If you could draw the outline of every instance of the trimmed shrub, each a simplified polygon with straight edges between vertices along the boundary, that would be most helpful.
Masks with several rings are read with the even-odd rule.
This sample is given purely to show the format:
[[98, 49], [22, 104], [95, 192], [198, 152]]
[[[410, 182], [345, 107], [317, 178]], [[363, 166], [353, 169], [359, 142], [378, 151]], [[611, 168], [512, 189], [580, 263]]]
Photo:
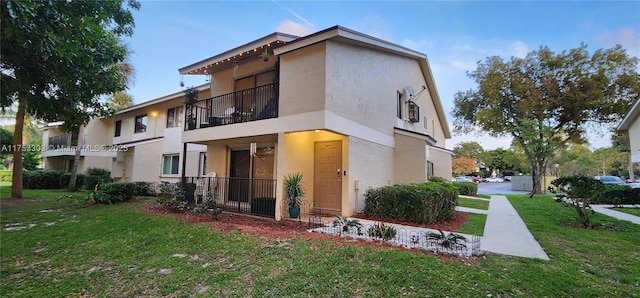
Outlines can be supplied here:
[[[62, 188], [66, 188], [69, 184], [70, 176], [71, 178], [71, 173], [63, 173], [59, 178], [60, 187]], [[86, 177], [86, 175], [79, 173], [77, 173], [76, 178], [76, 187], [77, 189], [81, 189], [84, 185]]]
[[605, 185], [604, 189], [593, 197], [594, 201], [600, 204], [611, 204], [615, 205], [630, 204], [640, 204], [640, 188], [632, 188], [627, 185]]
[[98, 188], [98, 190], [92, 193], [93, 199], [96, 203], [107, 203], [111, 204], [126, 201], [132, 198], [135, 194], [137, 187], [135, 183], [131, 182], [120, 182], [116, 183], [109, 183], [101, 184]]
[[412, 222], [420, 224], [428, 224], [452, 218], [455, 213], [455, 207], [457, 203], [458, 189], [451, 183], [442, 183], [427, 182], [421, 183], [394, 185], [377, 188], [368, 189], [365, 193], [365, 206], [364, 211], [365, 215], [370, 216], [393, 219]]
[[109, 170], [91, 167], [86, 170], [87, 177], [88, 176], [96, 176], [106, 178], [111, 178], [111, 174]]
[[110, 171], [105, 169], [95, 168], [91, 167], [86, 170], [86, 176], [84, 185], [86, 189], [91, 190], [95, 189], [96, 185], [100, 184], [104, 184], [113, 182]]
[[61, 189], [60, 180], [60, 176], [65, 173], [60, 171], [44, 170], [33, 170], [31, 171], [23, 171], [23, 188], [28, 189]]
[[12, 170], [0, 170], [0, 181], [11, 182], [12, 182]]
[[441, 183], [448, 182], [448, 180], [442, 177], [438, 176], [432, 176], [427, 180], [430, 182], [434, 182]]
[[148, 182], [144, 182], [140, 181], [142, 182], [134, 182], [135, 188], [134, 192], [134, 196], [147, 196], [152, 195], [151, 185], [152, 184]]
[[460, 195], [466, 195], [473, 196], [477, 195], [478, 187], [477, 183], [473, 182], [456, 182], [452, 183], [458, 188], [458, 191]]

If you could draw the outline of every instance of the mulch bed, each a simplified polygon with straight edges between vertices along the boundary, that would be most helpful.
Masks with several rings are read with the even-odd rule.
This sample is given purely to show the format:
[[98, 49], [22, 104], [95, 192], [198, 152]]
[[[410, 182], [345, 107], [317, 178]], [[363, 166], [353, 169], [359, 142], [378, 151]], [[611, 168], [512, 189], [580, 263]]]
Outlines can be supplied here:
[[[255, 236], [281, 240], [286, 239], [296, 238], [316, 241], [320, 240], [331, 241], [335, 244], [343, 246], [350, 245], [357, 245], [398, 249], [405, 249], [382, 241], [371, 241], [357, 240], [346, 237], [321, 233], [311, 233], [307, 231], [309, 223], [302, 221], [283, 220], [278, 221], [224, 212], [218, 215], [217, 220], [212, 219], [208, 213], [195, 213], [190, 211], [180, 212], [173, 212], [161, 205], [157, 204], [146, 204], [142, 207], [142, 211], [147, 213], [170, 216], [185, 221], [209, 225], [211, 230], [217, 232], [223, 232], [240, 231]], [[456, 214], [450, 221], [427, 225], [418, 225], [413, 223], [383, 219], [384, 222], [435, 229], [440, 229], [446, 231], [457, 231], [463, 223], [467, 221], [466, 213], [456, 212]], [[379, 221], [382, 220], [378, 218], [366, 217], [363, 215], [354, 215], [353, 218], [359, 218]], [[430, 254], [429, 252], [418, 250], [411, 250], [411, 251]], [[445, 260], [453, 257], [445, 256]]]

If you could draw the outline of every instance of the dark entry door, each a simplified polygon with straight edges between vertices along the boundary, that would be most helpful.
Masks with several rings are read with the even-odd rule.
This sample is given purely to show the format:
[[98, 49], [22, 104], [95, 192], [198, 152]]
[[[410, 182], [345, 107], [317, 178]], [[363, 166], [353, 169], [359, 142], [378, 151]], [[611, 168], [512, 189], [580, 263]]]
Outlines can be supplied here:
[[235, 150], [231, 152], [230, 177], [229, 200], [244, 202], [249, 202], [249, 197], [250, 157], [249, 150]]

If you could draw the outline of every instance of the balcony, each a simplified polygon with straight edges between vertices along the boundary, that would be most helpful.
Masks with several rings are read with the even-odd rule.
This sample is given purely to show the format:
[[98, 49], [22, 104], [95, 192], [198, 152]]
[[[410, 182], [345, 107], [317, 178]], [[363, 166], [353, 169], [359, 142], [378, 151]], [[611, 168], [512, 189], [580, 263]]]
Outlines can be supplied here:
[[71, 134], [67, 133], [68, 134], [57, 135], [59, 136], [50, 137], [48, 140], [48, 144], [47, 149], [49, 150], [53, 150], [67, 148], [78, 145], [77, 144], [77, 142], [78, 134], [76, 133]]
[[248, 122], [278, 117], [278, 82], [242, 90], [198, 101], [192, 104], [186, 104], [185, 117], [185, 131], [232, 124]]

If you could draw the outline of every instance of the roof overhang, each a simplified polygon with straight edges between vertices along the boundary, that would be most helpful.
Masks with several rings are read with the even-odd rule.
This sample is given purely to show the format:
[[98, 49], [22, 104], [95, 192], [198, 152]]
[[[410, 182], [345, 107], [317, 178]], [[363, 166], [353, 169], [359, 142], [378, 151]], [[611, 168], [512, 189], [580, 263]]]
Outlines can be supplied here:
[[[116, 115], [125, 113], [130, 112], [134, 110], [142, 108], [170, 100], [184, 96], [184, 91], [180, 91], [162, 97], [151, 100], [125, 108], [116, 111]], [[210, 83], [206, 83], [195, 87], [194, 88], [201, 92], [210, 88]]]
[[448, 124], [446, 115], [444, 111], [428, 60], [425, 54], [406, 48], [390, 42], [374, 37], [340, 26], [336, 26], [308, 35], [274, 49], [274, 55], [280, 55], [289, 52], [328, 40], [332, 40], [355, 45], [361, 47], [369, 48], [394, 54], [414, 59], [418, 61], [436, 110], [441, 125], [446, 139], [451, 139], [452, 135]]
[[420, 139], [425, 141], [427, 145], [432, 146], [436, 146], [434, 145], [438, 142], [434, 138], [426, 134], [421, 133], [396, 127], [394, 129], [394, 133], [411, 137]]
[[630, 128], [634, 121], [636, 121], [640, 115], [640, 100], [637, 100], [636, 102], [628, 113], [623, 119], [622, 121], [617, 128], [619, 130], [627, 130]]
[[266, 51], [272, 54], [274, 50], [290, 42], [299, 38], [298, 36], [276, 32], [235, 48], [179, 69], [179, 73], [183, 75], [188, 75], [197, 74], [204, 75], [213, 73], [225, 69], [230, 68], [237, 62], [244, 61], [248, 59], [252, 60], [261, 59], [262, 52]]

